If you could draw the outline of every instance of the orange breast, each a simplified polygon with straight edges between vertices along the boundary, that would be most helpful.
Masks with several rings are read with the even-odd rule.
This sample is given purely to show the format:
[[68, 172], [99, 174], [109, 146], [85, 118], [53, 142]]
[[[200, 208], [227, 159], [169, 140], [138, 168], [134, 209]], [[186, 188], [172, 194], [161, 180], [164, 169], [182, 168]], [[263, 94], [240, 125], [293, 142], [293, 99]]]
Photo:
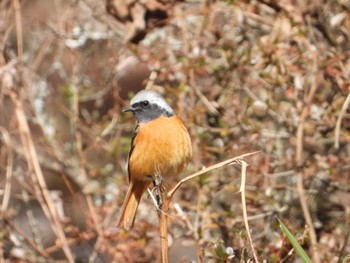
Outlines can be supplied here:
[[149, 180], [149, 177], [153, 177], [156, 171], [160, 171], [162, 177], [176, 176], [184, 169], [192, 155], [192, 150], [190, 137], [186, 128], [180, 118], [176, 116], [168, 117], [161, 116], [161, 117], [146, 123], [140, 124], [138, 133], [134, 140], [134, 148], [129, 159], [129, 163], [130, 179]]

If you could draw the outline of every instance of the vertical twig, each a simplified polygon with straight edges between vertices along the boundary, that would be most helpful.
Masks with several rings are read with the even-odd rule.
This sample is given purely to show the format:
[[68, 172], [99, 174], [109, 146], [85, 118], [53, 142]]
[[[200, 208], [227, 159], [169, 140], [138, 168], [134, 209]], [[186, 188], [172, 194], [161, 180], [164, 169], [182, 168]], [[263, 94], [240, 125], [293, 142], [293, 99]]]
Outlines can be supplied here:
[[[79, 161], [79, 170], [83, 177], [87, 179], [87, 173], [85, 168], [86, 164], [86, 159], [83, 150], [83, 146], [82, 135], [78, 128], [79, 118], [79, 81], [78, 77], [79, 71], [79, 65], [77, 64], [73, 67], [72, 88], [71, 86], [73, 96], [72, 97], [71, 107], [72, 109], [72, 115], [71, 122], [72, 128], [75, 138], [76, 149]], [[105, 242], [104, 235], [95, 210], [93, 203], [92, 196], [89, 194], [84, 194], [88, 206], [91, 218], [97, 233], [98, 237], [96, 241], [92, 252], [89, 258], [89, 262], [94, 262], [98, 254], [98, 251], [103, 243]]]
[[167, 193], [162, 185], [160, 185], [159, 188], [159, 192], [161, 197], [162, 203], [162, 211], [158, 211], [159, 226], [161, 243], [161, 262], [163, 263], [167, 263], [169, 262], [168, 255], [168, 214], [171, 199], [167, 196]]
[[297, 178], [297, 188], [302, 209], [305, 220], [310, 229], [310, 239], [313, 252], [313, 259], [315, 263], [319, 263], [320, 261], [317, 245], [317, 238], [315, 230], [310, 212], [307, 204], [307, 200], [303, 183], [303, 166], [304, 162], [302, 157], [303, 151], [304, 127], [306, 118], [308, 117], [310, 106], [312, 102], [315, 93], [319, 85], [319, 81], [323, 73], [324, 72], [319, 72], [317, 75], [308, 95], [306, 102], [301, 114], [300, 121], [297, 131], [296, 157], [296, 164], [298, 169]]
[[0, 261], [1, 263], [5, 262], [4, 253], [4, 251], [3, 246], [0, 246]]
[[179, 189], [182, 184], [198, 176], [208, 172], [225, 166], [230, 165], [245, 157], [246, 157], [257, 153], [261, 151], [257, 151], [255, 152], [249, 153], [238, 156], [219, 163], [211, 166], [207, 168], [187, 176], [181, 180], [171, 189], [167, 192], [161, 184], [158, 187], [162, 203], [162, 210], [158, 210], [159, 228], [160, 232], [161, 246], [161, 263], [168, 263], [168, 225], [167, 227], [168, 219], [168, 214], [171, 200], [176, 191]]
[[147, 90], [152, 89], [155, 81], [158, 75], [158, 73], [160, 66], [160, 62], [158, 61], [156, 61], [154, 65], [151, 73], [147, 82], [147, 84], [145, 88], [145, 90]]
[[259, 262], [254, 247], [251, 235], [247, 217], [246, 201], [245, 192], [246, 172], [248, 164], [243, 160], [239, 161], [239, 162], [241, 165], [241, 184], [240, 188], [242, 204], [243, 216], [244, 223], [248, 237], [251, 248], [255, 262], [257, 263]]
[[[345, 226], [347, 226], [345, 231], [344, 242], [341, 249], [340, 248], [338, 263], [341, 263], [342, 261], [342, 257], [346, 255], [346, 251], [349, 240], [350, 234], [350, 208], [348, 207], [346, 207], [345, 210]], [[348, 254], [348, 256], [350, 260], [350, 254]], [[347, 262], [346, 259], [345, 262]]]
[[19, 126], [22, 143], [24, 147], [25, 151], [26, 158], [29, 169], [35, 176], [33, 179], [39, 185], [36, 189], [37, 197], [42, 208], [44, 212], [53, 225], [52, 227], [55, 233], [60, 240], [62, 244], [62, 248], [66, 257], [69, 262], [74, 262], [73, 256], [68, 244], [62, 225], [59, 219], [46, 184], [42, 170], [39, 162], [38, 157], [25, 115], [22, 103], [14, 91], [10, 91], [9, 94], [11, 98], [15, 105], [15, 112]]
[[23, 43], [22, 24], [20, 4], [19, 0], [13, 0], [13, 5], [15, 13], [16, 28], [17, 44], [17, 48], [18, 64], [21, 68], [22, 63], [23, 53]]
[[349, 106], [350, 102], [350, 91], [347, 97], [344, 102], [344, 103], [340, 112], [336, 123], [335, 132], [335, 141], [334, 145], [337, 150], [339, 147], [339, 143], [340, 133], [341, 123], [344, 115]]
[[3, 139], [5, 144], [7, 147], [7, 160], [6, 175], [6, 179], [4, 195], [1, 207], [1, 213], [3, 213], [7, 210], [9, 202], [11, 190], [11, 182], [13, 167], [13, 155], [11, 141], [10, 137], [6, 129], [1, 126], [0, 127], [0, 131], [3, 135]]
[[85, 198], [86, 198], [90, 213], [90, 214], [92, 221], [94, 224], [97, 234], [98, 234], [96, 242], [95, 242], [93, 250], [89, 258], [89, 262], [96, 262], [96, 260], [98, 256], [98, 250], [99, 252], [101, 246], [105, 241], [104, 234], [101, 226], [99, 223], [99, 221], [94, 207], [92, 198], [90, 194], [85, 194]]
[[[25, 115], [22, 103], [20, 99], [15, 92], [11, 90], [9, 93], [11, 99], [15, 105], [15, 112], [20, 130], [20, 132], [22, 143], [25, 149], [26, 158], [29, 169], [34, 174], [36, 178], [34, 179], [38, 185], [36, 188], [36, 194], [44, 212], [48, 218], [53, 224], [53, 229], [62, 244], [62, 248], [69, 262], [74, 262], [74, 259], [70, 249], [62, 226], [47, 188], [45, 180], [39, 163], [37, 154]], [[18, 69], [19, 79], [22, 80], [22, 76], [23, 42], [22, 22], [20, 0], [14, 0], [12, 1], [15, 14], [17, 45]]]
[[198, 195], [197, 199], [197, 203], [196, 214], [193, 226], [194, 239], [199, 240], [199, 233], [198, 235], [199, 230], [198, 230], [200, 226], [201, 210], [202, 201], [203, 197], [203, 190], [202, 186], [200, 186], [197, 191], [197, 195]]

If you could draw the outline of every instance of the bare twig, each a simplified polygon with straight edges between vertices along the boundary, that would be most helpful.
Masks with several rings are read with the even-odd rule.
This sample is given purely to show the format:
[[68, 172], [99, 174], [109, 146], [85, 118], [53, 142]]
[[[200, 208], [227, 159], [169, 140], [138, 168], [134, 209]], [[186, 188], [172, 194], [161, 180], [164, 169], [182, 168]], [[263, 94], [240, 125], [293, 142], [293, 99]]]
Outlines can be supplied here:
[[[26, 212], [25, 210], [26, 215], [26, 219], [30, 227], [30, 230], [32, 234], [35, 244], [40, 247], [43, 247], [43, 233], [39, 226], [39, 223], [37, 219], [36, 221], [35, 213], [32, 206], [31, 205], [31, 196], [30, 196], [28, 191], [23, 187], [21, 190], [21, 197], [26, 207]], [[21, 177], [21, 180], [24, 181], [24, 176], [23, 174], [19, 174], [16, 176], [17, 178]], [[32, 196], [35, 196], [35, 192], [34, 195]]]
[[239, 163], [241, 164], [241, 184], [240, 188], [242, 204], [243, 216], [244, 223], [251, 248], [255, 262], [257, 263], [259, 262], [254, 247], [252, 239], [250, 232], [247, 216], [246, 200], [245, 193], [245, 192], [246, 172], [248, 164], [244, 161], [242, 159]]
[[344, 103], [340, 112], [336, 123], [335, 132], [335, 140], [334, 145], [337, 150], [339, 147], [339, 141], [340, 135], [341, 123], [344, 115], [349, 106], [350, 102], [350, 91], [347, 97], [344, 102]]
[[[71, 108], [72, 108], [71, 125], [74, 132], [76, 145], [76, 149], [78, 157], [79, 163], [79, 173], [85, 178], [87, 178], [86, 165], [86, 159], [83, 151], [82, 134], [78, 128], [79, 118], [79, 103], [80, 99], [78, 73], [79, 75], [79, 61], [73, 68], [72, 86], [72, 90], [73, 98]], [[106, 243], [105, 240], [102, 228], [100, 224], [94, 207], [92, 198], [90, 194], [85, 194], [85, 198], [88, 205], [90, 215], [95, 229], [98, 234], [98, 237], [94, 245], [93, 251], [89, 259], [89, 262], [93, 262], [96, 261], [97, 256], [100, 249], [103, 243]]]
[[207, 168], [203, 169], [188, 176], [187, 176], [181, 180], [169, 191], [167, 195], [170, 199], [172, 198], [174, 194], [182, 184], [198, 176], [213, 170], [235, 163], [235, 162], [244, 158], [258, 153], [262, 151], [256, 151], [254, 152], [243, 154], [237, 157], [232, 158], [227, 160], [211, 166]]
[[[251, 216], [247, 216], [248, 223], [250, 221], [256, 220], [259, 220], [265, 217], [269, 217], [277, 213], [282, 213], [288, 210], [288, 206], [284, 206], [280, 208], [280, 209], [268, 211], [264, 213], [262, 213], [255, 215]], [[239, 223], [244, 222], [244, 218], [238, 218], [232, 221], [232, 225]]]
[[[240, 85], [243, 86], [243, 90], [246, 92], [249, 97], [255, 101], [262, 101], [259, 97], [252, 92], [246, 85]], [[277, 112], [273, 111], [269, 106], [267, 110], [267, 111], [271, 116], [276, 118], [278, 121], [282, 121], [282, 118]]]
[[[96, 238], [96, 234], [95, 233], [87, 232], [88, 233], [84, 233], [84, 235], [80, 235], [79, 237], [75, 238], [71, 238], [67, 239], [67, 244], [75, 246], [73, 245], [81, 244], [83, 240], [84, 241], [88, 240], [89, 241], [93, 240]], [[62, 249], [62, 244], [59, 243], [45, 249], [46, 252], [51, 254], [59, 251]]]
[[13, 4], [15, 13], [16, 26], [17, 42], [17, 47], [18, 65], [21, 66], [23, 55], [23, 41], [22, 26], [22, 22], [21, 9], [19, 0], [13, 0]]
[[[31, 172], [38, 200], [45, 214], [52, 223], [52, 227], [57, 236], [61, 241], [63, 250], [69, 262], [74, 262], [72, 253], [67, 243], [66, 237], [62, 226], [49, 193], [38, 159], [38, 157], [25, 115], [22, 103], [19, 97], [14, 90], [10, 90], [9, 95], [15, 106], [15, 113], [19, 127], [21, 140], [24, 147], [27, 162], [30, 173]], [[19, 0], [13, 0], [13, 6], [15, 14], [17, 41], [18, 72], [20, 81], [22, 79], [22, 75], [23, 44], [22, 23], [21, 6]]]
[[63, 228], [52, 200], [50, 196], [38, 158], [38, 157], [25, 115], [22, 103], [14, 91], [10, 91], [9, 94], [11, 98], [15, 105], [15, 112], [20, 130], [21, 140], [24, 147], [27, 162], [30, 172], [31, 170], [35, 176], [32, 177], [35, 182], [34, 186], [36, 191], [36, 195], [41, 206], [48, 219], [52, 222], [52, 226], [55, 233], [60, 240], [62, 244], [62, 248], [69, 262], [74, 262], [73, 256], [68, 244]]
[[3, 246], [0, 246], [0, 262], [5, 262], [4, 253], [4, 251]]
[[161, 262], [163, 263], [167, 263], [169, 262], [168, 255], [168, 226], [167, 228], [168, 221], [168, 217], [167, 213], [169, 210], [170, 203], [171, 199], [169, 198], [168, 197], [165, 188], [160, 185], [159, 186], [159, 191], [162, 201], [162, 212], [158, 212], [159, 226], [160, 233], [161, 249]]
[[84, 12], [88, 13], [98, 21], [100, 21], [104, 24], [108, 25], [113, 31], [115, 34], [112, 36], [117, 38], [122, 39], [125, 33], [125, 26], [121, 23], [119, 22], [115, 19], [111, 19], [111, 18], [106, 12], [104, 7], [99, 3], [95, 1], [87, 0], [83, 0], [85, 1], [80, 1], [78, 2], [84, 11]]
[[[68, 175], [69, 178], [80, 186], [86, 185], [81, 182], [82, 181], [77, 180], [75, 164], [72, 160], [68, 160], [61, 158], [62, 159], [57, 159], [49, 155], [41, 153], [38, 153], [38, 159], [40, 166], [48, 170], [53, 171], [60, 174], [64, 174]], [[16, 156], [17, 157], [25, 159], [26, 158], [25, 151], [23, 145], [15, 141], [11, 141], [12, 147], [11, 147], [13, 151]]]
[[301, 205], [304, 217], [307, 223], [310, 228], [310, 239], [312, 247], [313, 253], [313, 258], [314, 262], [319, 263], [320, 261], [317, 245], [317, 238], [312, 219], [307, 203], [303, 181], [303, 165], [304, 163], [302, 155], [303, 153], [303, 149], [304, 129], [305, 121], [309, 113], [309, 110], [315, 93], [319, 85], [319, 82], [323, 72], [319, 72], [317, 75], [315, 80], [310, 90], [304, 107], [301, 114], [300, 121], [297, 131], [296, 157], [296, 164], [298, 168], [297, 179], [297, 189], [299, 194], [299, 198]]
[[168, 220], [168, 213], [170, 205], [171, 200], [174, 194], [184, 182], [185, 182], [207, 172], [232, 164], [245, 157], [250, 156], [261, 151], [258, 151], [250, 153], [244, 154], [217, 164], [197, 172], [193, 174], [186, 177], [177, 183], [175, 187], [174, 187], [167, 193], [165, 189], [161, 183], [158, 187], [159, 191], [160, 198], [161, 196], [162, 206], [161, 211], [158, 211], [159, 226], [161, 242], [161, 263], [168, 263], [168, 230], [167, 226]]
[[11, 227], [23, 238], [24, 238], [27, 243], [35, 250], [41, 255], [47, 259], [50, 259], [50, 255], [44, 250], [35, 244], [35, 243], [31, 238], [27, 236], [27, 234], [13, 223], [12, 221], [5, 218], [4, 221]]
[[86, 194], [85, 196], [89, 209], [92, 221], [93, 221], [95, 229], [98, 234], [98, 237], [94, 245], [94, 247], [90, 257], [89, 258], [89, 262], [95, 262], [97, 258], [99, 249], [103, 243], [106, 243], [105, 240], [103, 231], [101, 226], [99, 223], [95, 209], [93, 204], [93, 200], [91, 196], [91, 195]]
[[7, 131], [4, 127], [0, 126], [0, 131], [3, 135], [4, 141], [7, 147], [7, 158], [6, 177], [5, 190], [2, 202], [1, 211], [3, 213], [7, 210], [9, 202], [11, 190], [11, 182], [13, 167], [13, 156], [11, 140], [9, 135]]
[[155, 61], [157, 62], [155, 63], [152, 71], [147, 82], [145, 89], [147, 90], [152, 89], [152, 88], [154, 85], [154, 83], [158, 75], [159, 67], [160, 67], [160, 63], [159, 61]]
[[194, 232], [194, 226], [191, 221], [190, 222], [188, 215], [187, 217], [185, 213], [179, 204], [177, 203], [176, 202], [173, 206], [177, 213], [180, 218], [184, 221], [188, 228], [191, 232]]
[[243, 13], [247, 19], [250, 19], [254, 21], [259, 24], [266, 26], [270, 28], [274, 25], [274, 21], [269, 18], [270, 17], [266, 18], [264, 16], [258, 15], [251, 12], [245, 12], [247, 11], [243, 12]]
[[[346, 207], [345, 210], [345, 225], [347, 226], [344, 235], [344, 241], [341, 249], [340, 250], [339, 255], [338, 259], [339, 257], [338, 263], [343, 262], [341, 261], [342, 257], [346, 255], [346, 249], [349, 241], [350, 233], [350, 208], [348, 207]], [[348, 257], [350, 256], [349, 254]], [[347, 262], [346, 260], [345, 262]]]
[[212, 113], [218, 116], [221, 116], [220, 112], [214, 106], [202, 92], [199, 88], [199, 86], [195, 84], [194, 70], [192, 67], [189, 72], [190, 82], [190, 84], [194, 90], [196, 94], [207, 108]]
[[196, 214], [194, 222], [193, 230], [194, 238], [197, 240], [199, 240], [198, 229], [200, 226], [200, 213], [202, 205], [203, 194], [203, 190], [201, 186], [200, 186], [197, 192], [197, 203]]

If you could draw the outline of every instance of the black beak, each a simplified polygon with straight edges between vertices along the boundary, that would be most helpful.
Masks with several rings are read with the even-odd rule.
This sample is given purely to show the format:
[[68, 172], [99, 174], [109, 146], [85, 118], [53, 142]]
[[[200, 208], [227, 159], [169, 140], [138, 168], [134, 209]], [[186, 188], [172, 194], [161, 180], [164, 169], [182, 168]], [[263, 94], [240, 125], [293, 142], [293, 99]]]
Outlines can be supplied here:
[[135, 109], [133, 107], [129, 107], [124, 109], [123, 108], [122, 113], [129, 112], [134, 112]]

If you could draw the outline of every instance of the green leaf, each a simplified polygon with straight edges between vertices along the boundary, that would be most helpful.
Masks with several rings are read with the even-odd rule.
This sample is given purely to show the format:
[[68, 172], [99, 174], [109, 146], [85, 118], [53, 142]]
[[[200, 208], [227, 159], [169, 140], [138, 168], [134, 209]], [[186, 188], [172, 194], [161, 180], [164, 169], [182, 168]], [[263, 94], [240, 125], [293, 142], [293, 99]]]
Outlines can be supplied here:
[[342, 261], [342, 263], [346, 263], [350, 262], [350, 254], [347, 255], [347, 257], [346, 255]]
[[303, 249], [295, 238], [288, 229], [281, 221], [278, 217], [277, 220], [278, 220], [282, 230], [286, 235], [288, 239], [293, 246], [295, 250], [304, 263], [312, 263], [311, 259], [308, 256], [304, 249]]

